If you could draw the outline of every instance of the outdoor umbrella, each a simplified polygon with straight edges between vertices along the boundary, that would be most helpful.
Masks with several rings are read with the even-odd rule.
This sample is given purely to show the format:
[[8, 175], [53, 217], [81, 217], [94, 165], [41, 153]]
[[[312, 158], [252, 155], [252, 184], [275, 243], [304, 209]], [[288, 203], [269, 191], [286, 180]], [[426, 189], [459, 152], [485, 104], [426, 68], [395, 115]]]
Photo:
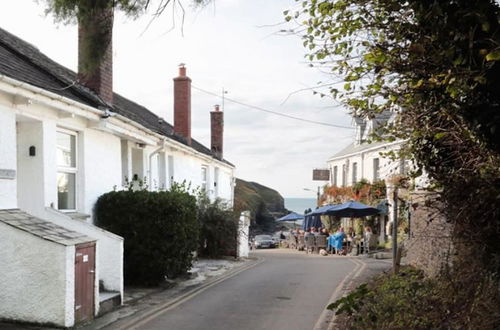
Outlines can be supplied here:
[[294, 212], [291, 213], [278, 219], [275, 220], [279, 222], [284, 221], [294, 221], [304, 219], [304, 216]]
[[294, 229], [295, 227], [295, 222], [296, 220], [300, 220], [304, 219], [304, 216], [294, 212], [291, 213], [278, 219], [275, 220], [278, 222], [289, 221], [293, 221], [294, 223]]
[[381, 211], [376, 208], [354, 201], [351, 201], [346, 203], [334, 206], [330, 209], [325, 211], [323, 214], [334, 215], [332, 216], [355, 218], [367, 216], [376, 215]]
[[312, 227], [320, 228], [322, 226], [320, 217], [320, 213], [311, 212], [311, 213], [306, 214], [305, 217], [303, 224], [303, 229], [306, 230], [310, 229]]

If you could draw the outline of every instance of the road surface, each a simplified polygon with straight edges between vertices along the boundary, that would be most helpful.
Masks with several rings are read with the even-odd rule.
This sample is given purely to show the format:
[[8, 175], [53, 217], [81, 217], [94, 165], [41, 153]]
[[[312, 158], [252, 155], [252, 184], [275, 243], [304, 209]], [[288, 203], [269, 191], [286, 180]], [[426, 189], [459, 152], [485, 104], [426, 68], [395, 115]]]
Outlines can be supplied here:
[[264, 258], [263, 262], [204, 291], [178, 306], [154, 317], [139, 325], [136, 329], [152, 330], [157, 329], [196, 330], [308, 330], [313, 328], [338, 285], [357, 266], [346, 257], [341, 257], [310, 255], [290, 250], [258, 250], [252, 255]]

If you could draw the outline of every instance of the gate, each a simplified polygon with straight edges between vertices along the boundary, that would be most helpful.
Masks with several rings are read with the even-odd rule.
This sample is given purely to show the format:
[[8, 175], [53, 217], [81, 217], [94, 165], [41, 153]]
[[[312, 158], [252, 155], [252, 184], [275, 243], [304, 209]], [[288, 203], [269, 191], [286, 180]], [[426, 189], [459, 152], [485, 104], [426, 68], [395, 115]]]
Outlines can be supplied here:
[[90, 243], [80, 244], [75, 247], [76, 252], [75, 259], [75, 324], [93, 319], [94, 314], [95, 270], [95, 242]]

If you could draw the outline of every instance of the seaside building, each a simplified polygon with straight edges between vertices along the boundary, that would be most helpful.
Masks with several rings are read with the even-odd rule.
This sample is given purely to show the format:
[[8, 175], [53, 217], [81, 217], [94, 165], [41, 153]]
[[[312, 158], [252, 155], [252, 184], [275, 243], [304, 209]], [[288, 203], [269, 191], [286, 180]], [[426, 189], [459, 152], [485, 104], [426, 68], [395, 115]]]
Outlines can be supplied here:
[[[387, 112], [373, 119], [361, 118], [353, 118], [353, 124], [355, 128], [355, 140], [340, 151], [332, 156], [327, 160], [328, 168], [330, 172], [330, 179], [329, 186], [344, 187], [351, 186], [363, 180], [373, 183], [380, 181], [385, 181], [395, 175], [404, 175], [408, 172], [409, 166], [409, 162], [403, 159], [392, 160], [390, 157], [384, 157], [384, 154], [391, 152], [396, 152], [401, 148], [403, 141], [400, 140], [392, 142], [375, 142], [369, 143], [370, 135], [393, 118]], [[390, 235], [390, 227], [393, 215], [391, 209], [387, 207], [389, 203], [386, 199], [378, 205], [381, 210], [376, 231], [378, 235], [379, 242], [385, 242], [386, 238]]]
[[[179, 69], [179, 76], [174, 79], [174, 125], [170, 124], [144, 107], [114, 92], [113, 87], [112, 44], [108, 48], [96, 74], [89, 77], [63, 67], [40, 52], [37, 48], [0, 28], [0, 250], [0, 268], [2, 272], [0, 308], [0, 319], [45, 323], [67, 328], [94, 317], [110, 304], [121, 303], [123, 295], [123, 239], [94, 225], [93, 208], [97, 198], [103, 194], [128, 184], [146, 184], [149, 190], [168, 189], [176, 182], [186, 182], [205, 190], [211, 199], [219, 198], [233, 204], [235, 166], [223, 158], [223, 114], [217, 106], [210, 114], [212, 132], [210, 149], [191, 137], [191, 81], [183, 64]], [[85, 33], [85, 29], [80, 27], [79, 33]]]

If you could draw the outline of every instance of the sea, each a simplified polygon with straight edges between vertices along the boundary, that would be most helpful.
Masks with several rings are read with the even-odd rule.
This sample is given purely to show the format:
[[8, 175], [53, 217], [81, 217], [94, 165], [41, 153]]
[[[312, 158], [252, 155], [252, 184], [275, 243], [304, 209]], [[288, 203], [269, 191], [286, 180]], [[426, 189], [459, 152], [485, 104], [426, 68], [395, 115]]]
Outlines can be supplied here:
[[316, 199], [314, 198], [284, 198], [285, 208], [289, 210], [303, 215], [304, 214], [304, 210], [311, 208], [313, 211], [316, 207]]

